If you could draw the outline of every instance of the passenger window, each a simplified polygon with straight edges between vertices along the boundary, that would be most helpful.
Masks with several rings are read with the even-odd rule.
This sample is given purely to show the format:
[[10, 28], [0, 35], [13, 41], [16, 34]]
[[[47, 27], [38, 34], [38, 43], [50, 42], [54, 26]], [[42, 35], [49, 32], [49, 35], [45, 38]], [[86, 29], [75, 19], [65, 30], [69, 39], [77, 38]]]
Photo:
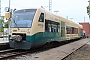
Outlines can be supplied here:
[[60, 23], [49, 20], [45, 19], [45, 32], [60, 32]]
[[44, 13], [41, 13], [40, 17], [39, 18], [39, 22], [44, 22]]

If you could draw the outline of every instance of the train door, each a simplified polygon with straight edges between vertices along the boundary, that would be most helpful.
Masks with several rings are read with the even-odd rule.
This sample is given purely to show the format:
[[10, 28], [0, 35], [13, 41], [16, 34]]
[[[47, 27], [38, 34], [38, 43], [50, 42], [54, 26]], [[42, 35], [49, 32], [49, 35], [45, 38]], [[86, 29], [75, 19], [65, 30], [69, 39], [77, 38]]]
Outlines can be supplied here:
[[39, 31], [43, 32], [44, 30], [44, 21], [45, 17], [44, 19], [45, 15], [44, 13], [41, 13], [38, 21], [38, 27]]
[[81, 35], [81, 31], [79, 30], [81, 30], [79, 26], [78, 28], [78, 34], [79, 38]]
[[62, 22], [61, 20], [61, 37], [65, 37], [65, 22]]

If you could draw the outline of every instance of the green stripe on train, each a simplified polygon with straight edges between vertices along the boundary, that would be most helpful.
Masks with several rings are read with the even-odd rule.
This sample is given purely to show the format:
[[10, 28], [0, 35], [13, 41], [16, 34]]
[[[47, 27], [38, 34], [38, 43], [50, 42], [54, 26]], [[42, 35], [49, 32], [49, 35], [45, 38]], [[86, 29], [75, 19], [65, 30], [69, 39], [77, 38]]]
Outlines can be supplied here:
[[51, 39], [55, 40], [60, 39], [60, 35], [61, 37], [60, 33], [58, 33], [52, 32], [54, 33], [50, 32], [41, 32], [37, 33], [31, 36], [26, 36], [26, 40], [30, 42], [44, 42], [52, 40]]
[[[52, 40], [50, 39], [56, 40], [60, 40], [62, 38], [60, 33], [52, 32], [41, 32], [37, 33], [31, 36], [26, 36], [26, 41], [29, 42], [44, 42]], [[10, 37], [10, 34], [8, 38], [10, 39], [11, 35]], [[64, 38], [65, 38], [65, 37], [64, 36]]]

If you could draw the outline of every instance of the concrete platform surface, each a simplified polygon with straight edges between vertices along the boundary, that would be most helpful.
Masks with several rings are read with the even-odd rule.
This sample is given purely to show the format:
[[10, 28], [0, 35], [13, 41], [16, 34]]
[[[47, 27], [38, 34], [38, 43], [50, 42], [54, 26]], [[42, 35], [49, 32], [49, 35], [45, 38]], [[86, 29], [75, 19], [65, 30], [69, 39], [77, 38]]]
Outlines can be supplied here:
[[8, 38], [0, 38], [0, 50], [2, 50], [10, 48]]
[[81, 47], [85, 44], [87, 44], [87, 42], [90, 42], [90, 38], [85, 38], [87, 39], [83, 39], [72, 43], [61, 46], [56, 48], [50, 49], [50, 50], [39, 53], [27, 59], [28, 60], [61, 60], [62, 59], [76, 50]]
[[8, 38], [0, 38], [0, 43], [8, 43], [8, 41], [9, 43]]

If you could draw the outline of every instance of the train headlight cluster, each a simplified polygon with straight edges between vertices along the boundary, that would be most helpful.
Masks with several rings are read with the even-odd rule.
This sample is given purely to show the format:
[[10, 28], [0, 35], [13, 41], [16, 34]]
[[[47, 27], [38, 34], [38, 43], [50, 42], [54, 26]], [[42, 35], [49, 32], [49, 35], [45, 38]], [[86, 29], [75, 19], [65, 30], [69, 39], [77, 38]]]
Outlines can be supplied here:
[[22, 36], [18, 35], [12, 35], [10, 39], [14, 41], [20, 42], [22, 40]]
[[31, 33], [30, 32], [29, 28], [27, 33]]

